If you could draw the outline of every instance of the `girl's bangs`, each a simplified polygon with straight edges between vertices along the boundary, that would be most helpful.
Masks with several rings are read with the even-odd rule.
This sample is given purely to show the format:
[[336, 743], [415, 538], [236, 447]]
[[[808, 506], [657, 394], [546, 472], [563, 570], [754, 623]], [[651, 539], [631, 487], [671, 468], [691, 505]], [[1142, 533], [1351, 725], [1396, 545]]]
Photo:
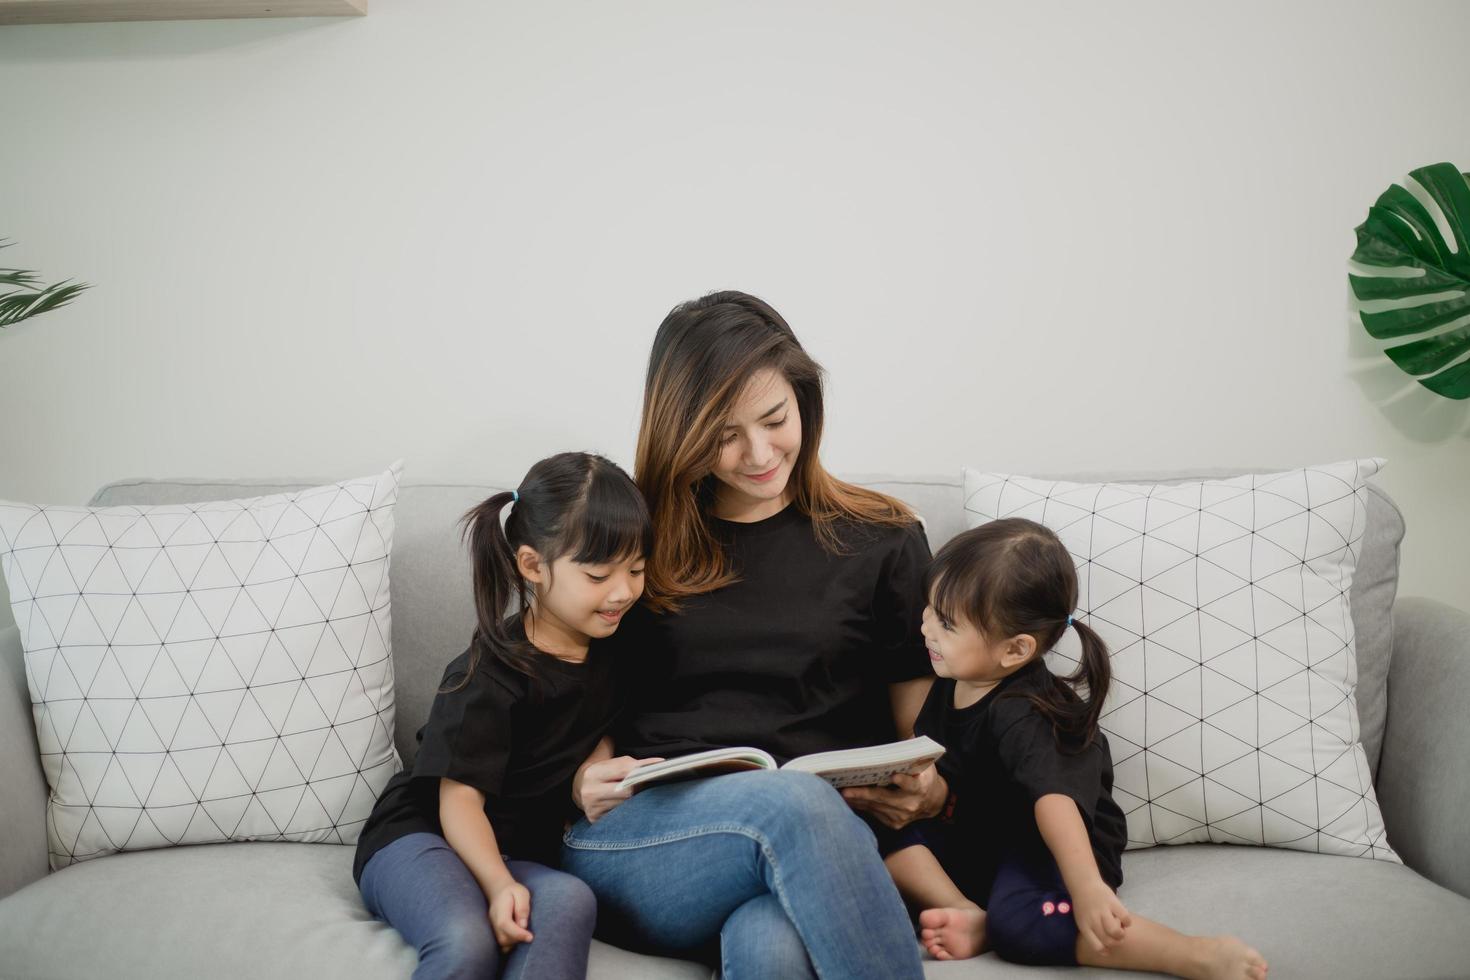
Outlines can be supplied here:
[[637, 489], [624, 479], [602, 479], [595, 475], [583, 508], [571, 521], [563, 553], [570, 555], [573, 562], [595, 565], [650, 556], [653, 545], [653, 529], [646, 505]]
[[943, 619], [951, 623], [964, 623], [982, 632], [980, 597], [984, 589], [982, 570], [973, 562], [966, 562], [959, 549], [945, 548], [932, 562], [925, 576], [925, 594], [932, 609]]
[[956, 596], [961, 590], [956, 587], [952, 568], [953, 562], [946, 562], [942, 554], [933, 560], [926, 574], [924, 588], [927, 602], [937, 615], [945, 621], [953, 622], [957, 619]]

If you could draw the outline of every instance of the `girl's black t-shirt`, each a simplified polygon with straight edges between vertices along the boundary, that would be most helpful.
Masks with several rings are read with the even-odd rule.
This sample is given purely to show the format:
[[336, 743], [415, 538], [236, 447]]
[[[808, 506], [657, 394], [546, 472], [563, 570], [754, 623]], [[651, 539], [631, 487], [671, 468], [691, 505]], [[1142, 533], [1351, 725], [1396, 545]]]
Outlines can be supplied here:
[[[470, 653], [468, 649], [447, 666], [426, 723], [417, 734], [419, 749], [413, 766], [391, 777], [359, 835], [353, 871], [358, 882], [369, 858], [389, 843], [414, 832], [442, 833], [438, 807], [440, 778], [449, 778], [476, 788], [486, 796], [485, 809], [502, 854], [557, 866], [565, 823], [577, 814], [570, 798], [574, 772], [613, 724], [618, 709], [611, 652], [605, 640], [593, 640], [584, 663], [572, 663], [543, 653], [533, 657], [534, 680], [493, 655], [482, 655], [465, 685], [454, 691], [466, 675]], [[524, 640], [524, 630], [517, 621], [512, 634]]]
[[641, 605], [629, 612], [615, 637], [620, 671], [626, 671], [628, 706], [615, 737], [621, 754], [670, 758], [714, 748], [748, 746], [764, 749], [781, 762], [809, 753], [883, 743], [895, 737], [887, 684], [932, 675], [919, 625], [924, 605], [923, 578], [931, 555], [921, 525], [838, 524], [844, 554], [833, 554], [822, 547], [809, 517], [792, 504], [770, 518], [748, 524], [711, 519], [712, 527], [741, 581], [683, 601], [676, 614], [658, 614]]
[[1035, 820], [1035, 802], [1047, 794], [1060, 794], [1074, 799], [1084, 820], [1101, 877], [1114, 890], [1122, 884], [1121, 855], [1127, 840], [1126, 817], [1111, 796], [1114, 775], [1106, 736], [1101, 731], [1087, 748], [1079, 752], [1064, 751], [1047, 720], [1025, 695], [1045, 692], [1054, 683], [1044, 662], [1039, 658], [1007, 677], [972, 706], [954, 707], [955, 680], [948, 678], [937, 679], [916, 720], [915, 731], [941, 742], [948, 750], [936, 765], [957, 798], [952, 821], [961, 828], [968, 858], [977, 865], [966, 872], [982, 877], [1004, 853], [1042, 853], [1047, 849]]

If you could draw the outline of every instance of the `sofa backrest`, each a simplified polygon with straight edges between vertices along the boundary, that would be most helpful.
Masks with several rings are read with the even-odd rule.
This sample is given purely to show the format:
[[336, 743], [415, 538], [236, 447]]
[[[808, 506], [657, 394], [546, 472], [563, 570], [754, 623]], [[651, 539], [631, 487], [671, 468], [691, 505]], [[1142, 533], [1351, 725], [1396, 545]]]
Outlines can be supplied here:
[[[405, 480], [399, 492], [391, 565], [392, 633], [396, 698], [396, 744], [406, 766], [415, 757], [415, 734], [423, 723], [445, 664], [468, 646], [474, 620], [468, 557], [460, 542], [458, 522], [464, 513], [487, 496], [510, 487], [488, 483], [453, 483]], [[1358, 643], [1360, 716], [1365, 749], [1376, 774], [1386, 712], [1386, 685], [1392, 638], [1392, 607], [1396, 592], [1403, 518], [1389, 497], [1375, 487], [1369, 498], [1368, 534], [1350, 596]], [[332, 482], [332, 479], [267, 481], [127, 480], [103, 486], [90, 502], [90, 506], [174, 504], [255, 496], [296, 490]], [[905, 501], [923, 517], [931, 549], [936, 550], [964, 527], [960, 475], [914, 476], [867, 474], [848, 478]], [[1085, 482], [1177, 482], [1239, 475], [1240, 470], [1183, 473], [1081, 474], [1050, 477]]]

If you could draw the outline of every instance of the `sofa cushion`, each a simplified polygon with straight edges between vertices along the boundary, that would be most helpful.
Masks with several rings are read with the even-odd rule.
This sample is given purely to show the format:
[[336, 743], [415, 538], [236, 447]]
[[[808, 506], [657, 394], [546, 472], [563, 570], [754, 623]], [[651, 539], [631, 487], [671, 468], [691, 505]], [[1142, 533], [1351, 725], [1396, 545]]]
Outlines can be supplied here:
[[[352, 847], [247, 842], [118, 854], [66, 868], [0, 901], [0, 960], [6, 975], [41, 980], [129, 977], [230, 979], [288, 977], [401, 980], [411, 974], [416, 958], [392, 928], [367, 914], [350, 877]], [[1401, 866], [1330, 856], [1213, 845], [1194, 845], [1127, 853], [1121, 898], [1130, 910], [1191, 934], [1235, 934], [1266, 954], [1275, 977], [1459, 977], [1470, 960], [1470, 902]], [[709, 980], [710, 969], [680, 960], [644, 956], [595, 943], [589, 980]], [[1030, 978], [1139, 977], [1143, 974], [1017, 966], [988, 955], [973, 961], [925, 964], [930, 978], [1001, 977]]]
[[[470, 565], [456, 526], [463, 513], [490, 495], [512, 487], [483, 484], [427, 483], [408, 480], [400, 486], [395, 510], [392, 564], [392, 641], [394, 672], [395, 745], [404, 765], [411, 765], [416, 754], [415, 734], [425, 721], [445, 665], [467, 646], [475, 625]], [[247, 493], [280, 493], [303, 489], [325, 480], [263, 480], [125, 480], [99, 489], [90, 506], [129, 504], [168, 504], [229, 499]]]
[[229, 840], [353, 841], [380, 788], [398, 768], [392, 742], [393, 712], [388, 570], [399, 466], [378, 475], [293, 492], [225, 501], [98, 507], [46, 507], [0, 502], [0, 553], [23, 646], [41, 760], [51, 789], [47, 827], [53, 868], [114, 851]]
[[[1118, 895], [1128, 910], [1190, 935], [1235, 935], [1265, 955], [1273, 978], [1357, 978], [1381, 980], [1464, 977], [1470, 958], [1470, 900], [1432, 883], [1402, 865], [1337, 856], [1223, 845], [1199, 844], [1127, 852], [1124, 856], [1125, 881]], [[1154, 973], [1015, 965], [987, 954], [974, 961], [926, 964], [926, 976], [938, 980], [969, 978], [1054, 978], [1159, 977]]]
[[[229, 980], [308, 977], [318, 980], [403, 980], [412, 973], [417, 957], [392, 928], [368, 913], [351, 878], [353, 847], [331, 844], [233, 843], [115, 854], [62, 869], [0, 902], [0, 975], [36, 980], [123, 977]], [[710, 970], [695, 964], [645, 957], [604, 946], [594, 952], [598, 966], [589, 975], [614, 980], [708, 980]]]
[[[1028, 518], [1054, 529], [1077, 562], [1079, 616], [1109, 644], [1113, 678], [1100, 721], [1111, 743], [1115, 774], [1114, 795], [1128, 817], [1130, 847], [1189, 842], [1251, 843], [1398, 860], [1389, 847], [1358, 733], [1354, 631], [1348, 598], [1366, 525], [1365, 481], [1380, 469], [1381, 460], [1361, 460], [1270, 474], [1172, 485], [1064, 482], [966, 470], [966, 514], [971, 527], [1008, 517]], [[1081, 653], [1077, 636], [1069, 631], [1048, 656], [1059, 674], [1071, 674]]]

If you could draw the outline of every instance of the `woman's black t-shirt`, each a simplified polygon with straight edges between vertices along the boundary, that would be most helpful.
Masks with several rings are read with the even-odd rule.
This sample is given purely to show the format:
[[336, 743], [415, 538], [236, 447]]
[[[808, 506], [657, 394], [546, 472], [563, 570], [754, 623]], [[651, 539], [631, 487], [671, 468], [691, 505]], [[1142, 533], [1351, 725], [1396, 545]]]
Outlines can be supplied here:
[[[414, 832], [443, 833], [439, 818], [439, 780], [446, 777], [473, 787], [485, 794], [485, 808], [502, 854], [557, 866], [565, 822], [577, 815], [570, 798], [574, 772], [613, 724], [617, 707], [611, 652], [605, 640], [593, 640], [585, 662], [573, 663], [545, 654], [534, 656], [535, 681], [493, 655], [482, 654], [467, 684], [455, 691], [466, 675], [470, 650], [449, 663], [425, 724], [418, 733], [419, 748], [413, 767], [397, 774], [387, 783], [360, 835], [353, 870], [358, 881], [370, 857], [389, 843]], [[523, 640], [525, 634], [518, 621], [512, 633]]]
[[1087, 748], [1075, 754], [1061, 749], [1050, 723], [1025, 695], [1046, 691], [1053, 682], [1043, 661], [1039, 658], [1007, 677], [972, 706], [954, 708], [955, 680], [946, 678], [937, 679], [917, 718], [915, 730], [940, 742], [948, 750], [936, 765], [957, 798], [952, 820], [960, 829], [968, 859], [978, 864], [968, 872], [981, 874], [1005, 853], [1043, 853], [1047, 848], [1036, 823], [1034, 803], [1047, 794], [1060, 794], [1074, 799], [1083, 818], [1101, 876], [1114, 890], [1122, 884], [1121, 854], [1127, 841], [1126, 818], [1111, 796], [1113, 773], [1109, 745], [1101, 731]]
[[719, 747], [752, 746], [766, 750], [781, 763], [802, 754], [887, 742], [895, 738], [887, 684], [932, 675], [919, 626], [924, 605], [923, 578], [931, 555], [921, 526], [838, 524], [844, 554], [824, 550], [807, 515], [792, 504], [770, 518], [748, 524], [711, 519], [712, 527], [741, 581], [683, 601], [676, 614], [655, 614], [642, 605], [630, 611], [616, 637], [620, 670], [627, 670], [628, 707], [616, 735], [619, 751], [639, 757], [672, 757]]

